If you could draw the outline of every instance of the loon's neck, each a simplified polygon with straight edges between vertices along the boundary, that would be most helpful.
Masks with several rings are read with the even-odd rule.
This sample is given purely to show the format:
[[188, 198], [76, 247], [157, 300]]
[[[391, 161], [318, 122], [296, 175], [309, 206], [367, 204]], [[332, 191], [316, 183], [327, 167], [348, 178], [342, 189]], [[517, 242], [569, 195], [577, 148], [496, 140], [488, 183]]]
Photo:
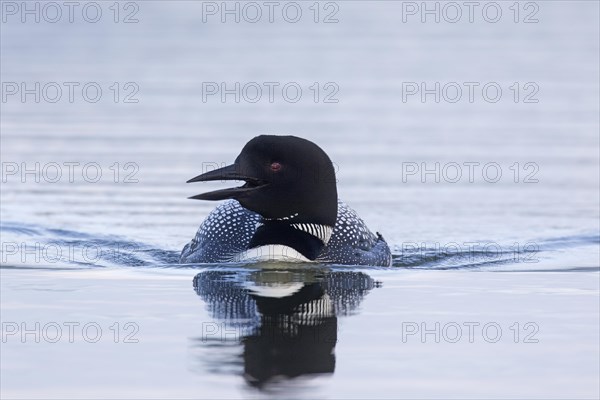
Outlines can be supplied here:
[[249, 247], [254, 248], [267, 245], [281, 245], [289, 247], [295, 250], [311, 261], [316, 259], [329, 239], [333, 228], [328, 226], [316, 224], [293, 222], [290, 220], [274, 220], [264, 219], [251, 240]]

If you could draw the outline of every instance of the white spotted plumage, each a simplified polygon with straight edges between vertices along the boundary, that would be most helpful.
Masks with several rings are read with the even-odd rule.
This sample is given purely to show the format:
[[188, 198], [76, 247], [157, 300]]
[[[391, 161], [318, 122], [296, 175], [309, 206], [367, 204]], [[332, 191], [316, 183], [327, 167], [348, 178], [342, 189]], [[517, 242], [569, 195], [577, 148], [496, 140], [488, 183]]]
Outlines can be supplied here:
[[[213, 210], [202, 224], [193, 240], [184, 247], [180, 259], [180, 263], [213, 263], [264, 260], [264, 254], [272, 254], [274, 259], [280, 260], [278, 253], [285, 255], [281, 260], [288, 261], [295, 257], [290, 249], [268, 248], [258, 253], [249, 248], [250, 241], [264, 219], [260, 215], [243, 207], [236, 200], [228, 200]], [[325, 245], [315, 261], [348, 265], [375, 265], [388, 266], [391, 262], [391, 254], [389, 248], [381, 236], [373, 234], [355, 211], [339, 200], [336, 223], [334, 227], [319, 224], [303, 223], [295, 223], [290, 225], [322, 240]], [[297, 261], [307, 261], [300, 254]], [[290, 215], [290, 219], [298, 215]]]

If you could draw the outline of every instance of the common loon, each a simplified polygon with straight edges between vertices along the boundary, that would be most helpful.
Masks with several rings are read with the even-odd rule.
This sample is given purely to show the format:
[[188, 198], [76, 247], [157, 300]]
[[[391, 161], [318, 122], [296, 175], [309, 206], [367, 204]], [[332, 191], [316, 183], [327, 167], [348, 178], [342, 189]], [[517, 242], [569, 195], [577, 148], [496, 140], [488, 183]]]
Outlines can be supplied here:
[[261, 135], [254, 138], [247, 143], [232, 165], [207, 172], [189, 180], [188, 183], [221, 180], [237, 180], [246, 182], [243, 186], [213, 191], [190, 197], [191, 199], [210, 200], [231, 199], [214, 209], [201, 225], [192, 241], [183, 248], [179, 263], [209, 263], [276, 260], [281, 261], [314, 262], [350, 265], [391, 266], [391, 251], [380, 233], [373, 234], [353, 210], [344, 203], [338, 200], [334, 167], [326, 153], [313, 142], [294, 136]]

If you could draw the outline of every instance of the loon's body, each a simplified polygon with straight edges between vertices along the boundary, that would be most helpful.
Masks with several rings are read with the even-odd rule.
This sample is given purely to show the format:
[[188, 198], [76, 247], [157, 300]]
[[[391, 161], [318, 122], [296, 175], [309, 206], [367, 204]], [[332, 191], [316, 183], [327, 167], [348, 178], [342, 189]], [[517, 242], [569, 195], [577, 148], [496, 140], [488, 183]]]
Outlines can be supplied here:
[[[244, 208], [236, 200], [229, 200], [213, 210], [202, 224], [192, 241], [185, 246], [181, 255], [181, 263], [210, 263], [275, 260], [311, 262], [303, 254], [290, 246], [275, 244], [251, 247], [252, 239], [258, 230], [265, 222], [260, 215]], [[390, 262], [390, 251], [382, 237], [372, 233], [354, 211], [339, 200], [337, 221], [326, 244], [314, 260], [318, 262], [352, 265], [368, 265], [387, 266]], [[311, 230], [319, 235], [323, 230], [316, 226], [312, 227], [306, 226], [307, 231]]]
[[291, 136], [262, 136], [252, 139], [244, 148], [233, 165], [199, 175], [188, 182], [219, 180], [246, 180], [245, 186], [205, 193], [191, 198], [210, 200], [232, 199], [218, 206], [201, 225], [194, 239], [183, 248], [180, 263], [211, 263], [278, 260], [283, 261], [315, 262], [354, 265], [389, 266], [391, 262], [391, 254], [388, 245], [380, 234], [374, 235], [353, 210], [338, 199], [333, 166], [327, 155], [315, 144], [304, 139]]

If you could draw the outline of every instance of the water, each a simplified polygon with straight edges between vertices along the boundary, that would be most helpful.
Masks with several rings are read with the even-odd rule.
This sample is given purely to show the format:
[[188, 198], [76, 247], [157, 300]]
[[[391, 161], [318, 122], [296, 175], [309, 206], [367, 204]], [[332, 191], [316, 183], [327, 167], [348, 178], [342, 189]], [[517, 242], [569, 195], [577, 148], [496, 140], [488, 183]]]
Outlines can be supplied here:
[[[60, 101], [49, 103], [50, 91], [36, 103], [32, 96], [10, 95], [1, 104], [2, 218], [2, 398], [156, 397], [201, 398], [279, 397], [296, 398], [502, 397], [593, 398], [599, 397], [599, 144], [598, 2], [536, 2], [538, 23], [521, 23], [533, 9], [520, 2], [519, 24], [513, 22], [512, 2], [499, 2], [503, 13], [500, 22], [473, 21], [420, 23], [419, 14], [402, 21], [403, 2], [336, 2], [338, 23], [313, 23], [312, 3], [301, 3], [303, 18], [298, 22], [221, 23], [219, 14], [202, 23], [202, 2], [137, 2], [136, 24], [113, 23], [112, 2], [101, 2], [103, 19], [93, 25], [75, 15], [75, 22], [39, 23], [8, 15], [1, 26], [2, 82], [35, 84], [59, 83], [64, 91]], [[206, 166], [231, 162], [247, 140], [260, 133], [293, 134], [318, 142], [336, 163], [339, 196], [386, 238], [394, 253], [393, 268], [366, 268], [259, 265], [203, 266], [177, 265], [179, 252], [215, 204], [185, 199], [195, 194], [224, 186], [220, 183], [183, 184]], [[203, 96], [202, 82], [281, 83], [297, 82], [304, 92], [298, 103], [264, 97], [254, 103]], [[481, 96], [449, 103], [450, 91], [437, 103], [432, 95], [403, 97], [412, 82], [443, 85], [452, 82], [494, 83], [502, 88], [501, 100], [492, 104]], [[96, 83], [104, 92], [97, 103], [87, 102], [78, 90], [70, 103], [63, 82]], [[136, 9], [121, 7], [120, 20]], [[321, 3], [321, 20], [332, 11]], [[513, 82], [518, 82], [519, 98], [515, 104]], [[319, 102], [314, 102], [314, 82], [319, 88]], [[123, 103], [128, 93], [140, 102]], [[322, 102], [329, 93], [338, 103]], [[453, 184], [457, 164], [462, 176]]]

